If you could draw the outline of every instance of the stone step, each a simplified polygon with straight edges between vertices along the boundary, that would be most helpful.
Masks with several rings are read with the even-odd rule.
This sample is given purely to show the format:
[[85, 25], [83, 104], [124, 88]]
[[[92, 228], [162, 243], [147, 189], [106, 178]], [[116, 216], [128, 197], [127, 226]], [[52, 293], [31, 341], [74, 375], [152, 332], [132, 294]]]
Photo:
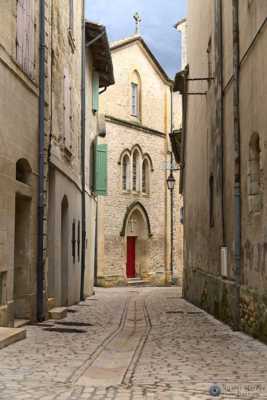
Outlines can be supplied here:
[[146, 282], [140, 278], [136, 277], [137, 278], [132, 278], [128, 279], [128, 285], [131, 286], [139, 286], [139, 285], [141, 286], [145, 284]]
[[49, 310], [49, 318], [52, 319], [59, 320], [57, 319], [62, 319], [66, 317], [67, 317], [67, 308], [65, 307], [56, 307]]
[[30, 320], [24, 319], [15, 319], [14, 322], [14, 328], [20, 328], [30, 323]]
[[26, 329], [24, 328], [14, 328], [0, 327], [0, 349], [4, 348], [5, 347], [18, 341], [26, 338]]

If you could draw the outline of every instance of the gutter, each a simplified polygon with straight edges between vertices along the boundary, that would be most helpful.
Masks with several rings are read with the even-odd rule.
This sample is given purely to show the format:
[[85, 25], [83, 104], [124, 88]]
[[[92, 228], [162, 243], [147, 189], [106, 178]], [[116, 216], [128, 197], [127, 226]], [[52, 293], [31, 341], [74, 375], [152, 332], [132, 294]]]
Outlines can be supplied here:
[[81, 273], [80, 296], [80, 300], [83, 301], [84, 299], [84, 288], [85, 266], [86, 237], [86, 201], [85, 178], [85, 105], [86, 101], [85, 96], [85, 20], [84, 16], [85, 8], [85, 0], [83, 0], [82, 9], [82, 40], [81, 63], [81, 176], [82, 190], [81, 203], [82, 235], [81, 263]]
[[44, 321], [44, 300], [43, 296], [44, 286], [44, 227], [44, 182], [45, 178], [44, 174], [45, 164], [44, 156], [45, 148], [45, 2], [41, 0], [39, 2], [40, 12], [39, 53], [39, 164], [38, 187], [38, 229], [37, 236], [38, 236], [37, 251], [37, 321]]
[[241, 273], [241, 166], [240, 159], [241, 155], [240, 144], [240, 53], [239, 30], [239, 0], [232, 0], [233, 26], [233, 103], [234, 125], [234, 158], [235, 166], [234, 187], [235, 209], [235, 220], [234, 224], [235, 244], [235, 286], [236, 290], [235, 303], [235, 330], [240, 330], [240, 295]]

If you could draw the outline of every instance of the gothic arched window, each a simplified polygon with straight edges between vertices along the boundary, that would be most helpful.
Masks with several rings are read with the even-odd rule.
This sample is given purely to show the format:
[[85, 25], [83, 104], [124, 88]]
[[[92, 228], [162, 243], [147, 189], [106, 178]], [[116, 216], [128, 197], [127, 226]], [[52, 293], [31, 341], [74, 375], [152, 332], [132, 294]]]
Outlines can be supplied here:
[[147, 159], [144, 159], [142, 166], [142, 191], [143, 193], [148, 194], [149, 192], [149, 163]]
[[139, 173], [140, 159], [139, 154], [137, 150], [135, 150], [133, 154], [132, 174], [132, 190], [135, 191], [139, 191]]
[[132, 75], [131, 82], [131, 115], [140, 119], [141, 115], [141, 81], [139, 73], [135, 70]]
[[124, 191], [128, 191], [130, 188], [130, 159], [128, 155], [126, 153], [123, 158], [122, 165], [122, 188]]

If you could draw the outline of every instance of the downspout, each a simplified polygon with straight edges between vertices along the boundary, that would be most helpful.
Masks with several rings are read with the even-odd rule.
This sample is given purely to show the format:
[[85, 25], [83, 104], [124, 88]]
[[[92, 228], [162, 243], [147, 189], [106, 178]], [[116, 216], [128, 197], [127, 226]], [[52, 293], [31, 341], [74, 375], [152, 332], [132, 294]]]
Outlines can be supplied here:
[[82, 189], [81, 208], [82, 230], [82, 238], [81, 261], [81, 277], [80, 296], [80, 300], [83, 301], [84, 299], [84, 287], [85, 265], [86, 237], [86, 203], [85, 180], [85, 101], [86, 103], [85, 94], [85, 19], [84, 15], [85, 11], [85, 0], [82, 0], [82, 40], [81, 47], [82, 45], [81, 58], [81, 177]]
[[[170, 263], [171, 281], [173, 284], [174, 276], [173, 260], [174, 256], [173, 252], [174, 238], [174, 231], [173, 233], [174, 227], [174, 209], [173, 211], [174, 203], [174, 190], [173, 188], [170, 192], [170, 197], [171, 217], [170, 225], [171, 231], [171, 240]], [[170, 121], [171, 133], [173, 133], [173, 90], [171, 86], [170, 88], [171, 104], [170, 117]], [[171, 150], [171, 160], [170, 172], [172, 177], [173, 175], [173, 169], [174, 171], [173, 164], [174, 160], [173, 153]]]
[[218, 57], [219, 55], [218, 66], [219, 93], [220, 99], [220, 136], [221, 144], [220, 142], [221, 152], [220, 156], [221, 180], [221, 213], [222, 235], [222, 244], [223, 248], [226, 244], [225, 229], [225, 217], [224, 194], [224, 102], [223, 79], [223, 36], [223, 30], [222, 7], [222, 0], [219, 0], [218, 7], [218, 19], [217, 24], [218, 22], [219, 35], [218, 42], [219, 48]]
[[45, 158], [44, 154], [45, 150], [45, 1], [40, 0], [39, 4], [40, 10], [40, 17], [39, 22], [40, 26], [39, 39], [39, 109], [39, 164], [38, 187], [38, 234], [37, 265], [37, 321], [44, 321], [44, 301], [43, 297], [44, 283], [44, 244], [43, 240], [44, 234], [44, 181], [45, 178], [44, 173], [44, 167]]
[[236, 292], [235, 315], [235, 324], [234, 328], [239, 331], [240, 327], [240, 295], [241, 273], [241, 171], [240, 158], [241, 154], [240, 149], [240, 75], [240, 60], [239, 27], [239, 0], [232, 0], [233, 24], [233, 103], [234, 125], [234, 158], [235, 166], [234, 187], [235, 209], [235, 233], [235, 280]]

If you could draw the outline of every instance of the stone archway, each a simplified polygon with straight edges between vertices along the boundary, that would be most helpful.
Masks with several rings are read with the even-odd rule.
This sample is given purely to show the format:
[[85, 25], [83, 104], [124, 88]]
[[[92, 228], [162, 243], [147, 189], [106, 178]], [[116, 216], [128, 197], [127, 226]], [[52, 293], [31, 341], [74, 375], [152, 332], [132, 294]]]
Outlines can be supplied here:
[[121, 235], [125, 237], [125, 253], [126, 257], [125, 264], [126, 269], [125, 274], [128, 279], [138, 277], [143, 278], [147, 275], [149, 268], [150, 238], [152, 235], [148, 215], [141, 203], [137, 202], [130, 207], [129, 207], [125, 216], [123, 227]]

